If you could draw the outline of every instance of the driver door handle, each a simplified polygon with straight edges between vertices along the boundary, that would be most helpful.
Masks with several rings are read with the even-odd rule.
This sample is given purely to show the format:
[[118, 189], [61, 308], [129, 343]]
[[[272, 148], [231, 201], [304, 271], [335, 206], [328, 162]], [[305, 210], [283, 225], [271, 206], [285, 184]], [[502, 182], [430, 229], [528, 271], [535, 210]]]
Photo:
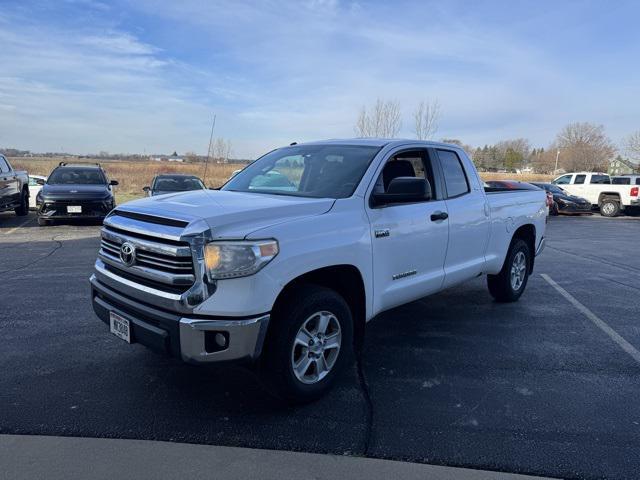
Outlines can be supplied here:
[[433, 221], [446, 220], [448, 217], [448, 213], [446, 212], [436, 212], [432, 214], [431, 214], [430, 218], [432, 222]]

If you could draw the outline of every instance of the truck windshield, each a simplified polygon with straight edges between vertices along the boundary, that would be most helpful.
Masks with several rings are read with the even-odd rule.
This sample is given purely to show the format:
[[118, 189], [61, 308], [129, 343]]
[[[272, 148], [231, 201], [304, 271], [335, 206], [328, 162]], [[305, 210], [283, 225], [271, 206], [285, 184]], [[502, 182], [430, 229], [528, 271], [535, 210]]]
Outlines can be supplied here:
[[177, 175], [173, 176], [166, 176], [165, 175], [156, 177], [153, 187], [153, 191], [162, 191], [173, 192], [184, 191], [201, 190], [206, 188], [200, 179], [196, 177], [180, 176]]
[[309, 197], [316, 198], [345, 198], [352, 195], [370, 163], [381, 147], [345, 145], [300, 145], [275, 150], [260, 158], [230, 179], [220, 190]]
[[566, 192], [561, 188], [555, 185], [550, 184], [545, 187], [545, 189], [548, 191], [552, 193], [561, 194], [565, 194]]

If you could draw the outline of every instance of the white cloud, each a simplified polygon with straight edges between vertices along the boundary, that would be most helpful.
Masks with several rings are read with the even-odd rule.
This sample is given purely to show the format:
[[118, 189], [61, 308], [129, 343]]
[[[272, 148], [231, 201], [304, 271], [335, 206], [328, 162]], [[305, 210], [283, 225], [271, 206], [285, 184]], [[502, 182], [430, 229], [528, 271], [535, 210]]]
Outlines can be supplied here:
[[174, 84], [173, 61], [160, 57], [160, 49], [141, 42], [130, 34], [113, 30], [100, 34], [85, 35], [45, 25], [20, 24], [16, 29], [3, 22], [0, 26], [0, 64], [4, 65], [0, 73], [0, 107], [4, 112], [0, 117], [0, 145], [21, 147], [41, 151], [63, 149], [80, 153], [100, 150], [119, 151], [185, 151], [206, 135], [207, 125], [197, 126], [197, 117], [208, 118], [207, 108], [193, 101], [189, 91]]
[[121, 55], [131, 55], [136, 56], [141, 55], [145, 55], [149, 56], [159, 52], [159, 49], [141, 42], [129, 34], [112, 32], [106, 35], [98, 36], [94, 35], [82, 37], [77, 41], [78, 45], [89, 47], [95, 50], [109, 53], [113, 53]]
[[[12, 18], [5, 12], [0, 12], [0, 145], [39, 149], [58, 149], [61, 144], [74, 151], [205, 151], [212, 110], [218, 114], [217, 134], [232, 138], [237, 156], [253, 156], [284, 142], [353, 135], [353, 124], [360, 106], [374, 102], [377, 97], [399, 100], [405, 117], [402, 135], [411, 136], [411, 110], [423, 98], [438, 98], [443, 108], [440, 135], [482, 145], [509, 137], [529, 137], [533, 144], [546, 145], [565, 122], [583, 119], [611, 124], [613, 136], [621, 136], [638, 115], [630, 99], [640, 95], [638, 83], [631, 80], [606, 87], [576, 72], [545, 43], [518, 33], [549, 21], [548, 17], [526, 16], [502, 29], [473, 16], [452, 13], [449, 5], [437, 3], [377, 4], [328, 0], [245, 2], [236, 0], [163, 2], [141, 0], [118, 9], [87, 0], [87, 8], [103, 16], [93, 24], [68, 27], [46, 19]], [[124, 29], [118, 20], [123, 17], [143, 20], [135, 31]], [[146, 35], [145, 29], [154, 29], [163, 35]], [[581, 34], [576, 26], [567, 25], [573, 35]]]

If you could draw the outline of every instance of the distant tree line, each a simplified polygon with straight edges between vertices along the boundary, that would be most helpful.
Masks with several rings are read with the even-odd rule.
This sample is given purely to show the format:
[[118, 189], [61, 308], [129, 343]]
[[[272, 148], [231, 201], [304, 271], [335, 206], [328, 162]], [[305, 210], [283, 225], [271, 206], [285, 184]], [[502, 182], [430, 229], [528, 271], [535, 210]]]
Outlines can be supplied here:
[[[609, 163], [619, 150], [607, 135], [603, 125], [586, 122], [574, 122], [567, 125], [557, 134], [553, 142], [546, 147], [532, 147], [528, 139], [524, 138], [508, 139], [492, 144], [474, 148], [456, 139], [443, 139], [444, 142], [457, 144], [466, 150], [480, 170], [513, 172], [524, 169], [529, 169], [541, 173], [551, 173], [557, 170], [574, 171], [582, 170], [595, 171], [606, 171]], [[378, 99], [373, 105], [361, 108], [354, 127], [355, 132], [358, 137], [396, 138], [402, 127], [402, 118], [400, 102], [393, 100]], [[436, 100], [420, 101], [412, 114], [414, 137], [421, 140], [433, 139], [438, 129], [441, 113], [440, 103]], [[634, 162], [640, 162], [640, 129], [623, 139], [621, 146], [622, 151]]]

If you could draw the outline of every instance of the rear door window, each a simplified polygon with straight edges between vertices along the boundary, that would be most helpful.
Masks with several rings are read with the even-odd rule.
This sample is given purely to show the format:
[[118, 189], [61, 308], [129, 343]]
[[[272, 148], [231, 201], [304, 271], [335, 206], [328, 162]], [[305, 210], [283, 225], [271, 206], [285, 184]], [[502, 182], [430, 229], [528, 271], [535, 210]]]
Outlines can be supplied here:
[[442, 150], [438, 149], [437, 151], [443, 173], [448, 198], [456, 197], [468, 193], [470, 190], [468, 181], [460, 159], [455, 152], [448, 150]]
[[607, 175], [592, 175], [590, 182], [592, 184], [610, 184], [611, 182], [610, 177]]
[[575, 179], [574, 184], [583, 184], [585, 183], [586, 175], [576, 175]]

